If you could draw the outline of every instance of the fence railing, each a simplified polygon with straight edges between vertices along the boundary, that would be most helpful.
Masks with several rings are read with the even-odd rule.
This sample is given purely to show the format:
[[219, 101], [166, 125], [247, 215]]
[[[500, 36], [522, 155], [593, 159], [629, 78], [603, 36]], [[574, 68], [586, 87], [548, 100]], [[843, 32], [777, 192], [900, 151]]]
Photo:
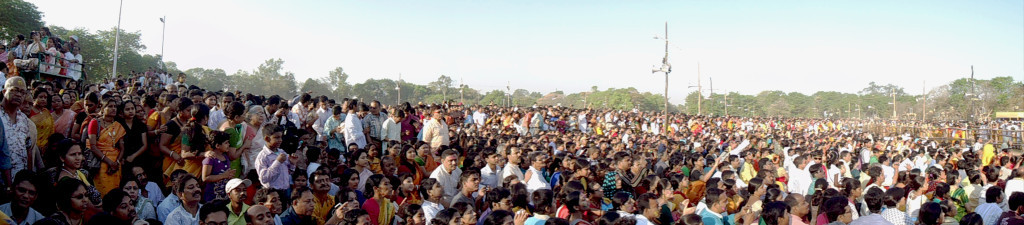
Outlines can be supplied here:
[[864, 130], [874, 133], [888, 136], [904, 134], [911, 134], [918, 137], [922, 137], [939, 140], [951, 140], [974, 141], [980, 139], [987, 139], [996, 144], [1006, 143], [1012, 148], [1019, 148], [1024, 146], [1024, 131], [1018, 130], [979, 128], [941, 127], [929, 126], [893, 125], [877, 124], [873, 124], [864, 126]]
[[[76, 79], [68, 74], [77, 73], [79, 74], [78, 79], [84, 79], [85, 75], [84, 71], [85, 65], [81, 62], [77, 63], [81, 68], [75, 68], [71, 67], [72, 63], [60, 56], [51, 56], [55, 58], [53, 63], [47, 62], [45, 53], [40, 53], [34, 58], [38, 59], [38, 66], [32, 70], [25, 71], [21, 74], [27, 78], [39, 79], [43, 79], [43, 75], [66, 79]], [[29, 77], [33, 75], [35, 77]]]

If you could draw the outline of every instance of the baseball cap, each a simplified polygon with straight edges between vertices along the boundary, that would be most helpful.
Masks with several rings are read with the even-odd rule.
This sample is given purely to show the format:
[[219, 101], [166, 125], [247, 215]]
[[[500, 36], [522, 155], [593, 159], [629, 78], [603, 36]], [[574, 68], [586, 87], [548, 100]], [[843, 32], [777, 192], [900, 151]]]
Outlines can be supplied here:
[[234, 189], [241, 185], [244, 185], [244, 187], [248, 187], [252, 182], [246, 179], [233, 178], [226, 183], [225, 188], [226, 192]]

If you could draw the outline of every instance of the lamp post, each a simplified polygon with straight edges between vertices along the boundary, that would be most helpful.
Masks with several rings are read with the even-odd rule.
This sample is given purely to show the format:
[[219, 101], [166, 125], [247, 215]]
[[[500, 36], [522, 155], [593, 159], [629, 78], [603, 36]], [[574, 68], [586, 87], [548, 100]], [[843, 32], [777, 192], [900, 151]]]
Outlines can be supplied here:
[[117, 27], [115, 31], [115, 41], [114, 45], [113, 62], [111, 78], [118, 76], [116, 75], [118, 56], [119, 34], [120, 28], [121, 14], [123, 7], [123, 0], [121, 0], [119, 4], [119, 10]]
[[[665, 76], [665, 84], [664, 105], [663, 114], [665, 117], [662, 128], [666, 128], [667, 130], [668, 124], [668, 89], [668, 77], [671, 70], [671, 66], [668, 60], [668, 53], [669, 41], [667, 37], [667, 22], [665, 22], [665, 38], [664, 36], [665, 44], [665, 54], [663, 58], [661, 68], [652, 69], [652, 73], [664, 72]], [[656, 40], [659, 37], [655, 37]]]
[[398, 100], [397, 104], [400, 105], [402, 104], [401, 91], [401, 84], [402, 80], [401, 78], [401, 74], [400, 72], [398, 81], [396, 83], [396, 88], [398, 96]]
[[159, 19], [162, 24], [162, 32], [161, 47], [160, 62], [162, 69], [166, 70], [166, 67], [163, 59], [164, 57], [164, 48], [166, 29], [166, 24], [165, 19], [166, 21], [166, 16], [160, 18]]

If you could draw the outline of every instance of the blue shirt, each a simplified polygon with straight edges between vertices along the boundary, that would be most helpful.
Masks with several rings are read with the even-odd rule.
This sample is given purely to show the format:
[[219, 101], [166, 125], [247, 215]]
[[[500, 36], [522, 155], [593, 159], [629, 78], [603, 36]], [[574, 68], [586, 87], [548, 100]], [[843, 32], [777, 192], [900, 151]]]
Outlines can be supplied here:
[[[6, 138], [0, 138], [0, 169], [7, 170], [12, 169], [11, 159], [11, 155], [10, 151], [6, 142]], [[3, 123], [0, 123], [0, 137], [6, 137], [5, 130]]]
[[[177, 208], [168, 215], [167, 214], [166, 222], [163, 223], [166, 225], [199, 225], [199, 215], [198, 208], [195, 215], [188, 212], [182, 206], [178, 206]], [[203, 204], [199, 204], [199, 208], [201, 208]]]
[[735, 223], [734, 219], [734, 215], [723, 216], [720, 214], [715, 213], [710, 210], [703, 210], [698, 214], [702, 217], [702, 221], [704, 225], [734, 225]]
[[166, 223], [165, 222], [169, 214], [181, 205], [180, 199], [173, 193], [161, 201], [157, 207], [157, 219], [162, 222]]

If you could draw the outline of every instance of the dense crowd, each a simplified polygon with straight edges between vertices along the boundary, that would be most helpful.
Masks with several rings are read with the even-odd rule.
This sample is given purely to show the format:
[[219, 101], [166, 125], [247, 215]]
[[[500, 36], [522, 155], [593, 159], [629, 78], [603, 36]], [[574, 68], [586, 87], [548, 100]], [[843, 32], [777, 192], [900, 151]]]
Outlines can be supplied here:
[[82, 78], [82, 71], [83, 59], [81, 54], [77, 36], [70, 36], [63, 39], [51, 33], [47, 27], [42, 27], [37, 31], [33, 31], [28, 34], [17, 34], [7, 45], [0, 44], [0, 73], [1, 77], [17, 76], [23, 71], [31, 71], [63, 76], [76, 80]]
[[[771, 225], [920, 224], [1003, 225], [1024, 223], [1024, 158], [1007, 150], [1007, 143], [992, 142], [996, 135], [1016, 135], [1020, 133], [979, 133], [967, 138], [963, 133], [933, 139], [921, 133], [871, 131], [865, 127], [903, 122], [823, 119], [720, 117], [613, 110], [577, 109], [553, 106], [513, 107], [454, 104], [413, 104], [385, 105], [373, 100], [336, 99], [304, 93], [296, 96], [263, 96], [246, 93], [204, 90], [184, 83], [185, 73], [175, 76], [154, 69], [98, 83], [31, 81], [7, 73], [3, 86], [0, 167], [5, 195], [0, 196], [0, 221], [21, 225], [145, 224], [192, 225], [374, 225], [593, 224]], [[987, 124], [907, 123], [916, 126], [1020, 128], [1019, 120]]]

